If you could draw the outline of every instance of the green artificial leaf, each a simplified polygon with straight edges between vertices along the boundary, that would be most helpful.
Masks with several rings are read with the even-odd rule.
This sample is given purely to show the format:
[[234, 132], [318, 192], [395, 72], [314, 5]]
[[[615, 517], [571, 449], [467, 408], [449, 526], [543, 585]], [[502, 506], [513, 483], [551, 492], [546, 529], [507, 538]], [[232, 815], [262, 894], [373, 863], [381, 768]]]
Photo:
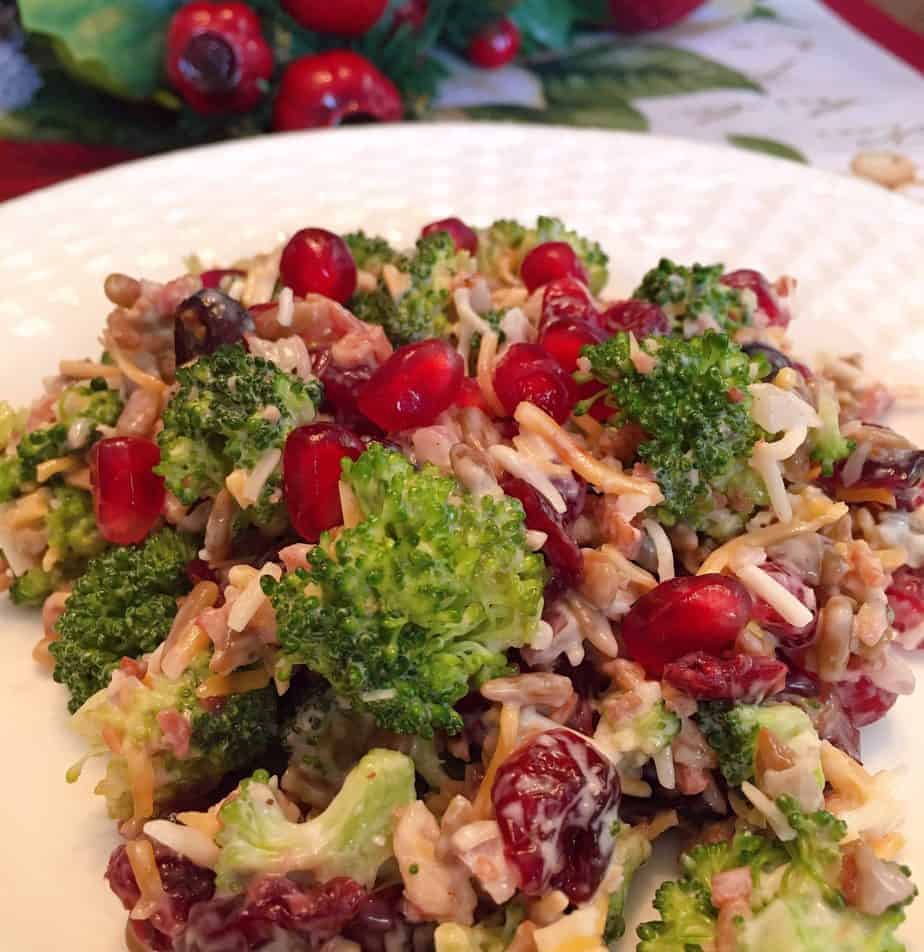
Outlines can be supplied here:
[[571, 3], [558, 0], [521, 0], [511, 12], [510, 17], [520, 29], [523, 43], [523, 53], [528, 56], [545, 49], [561, 49], [566, 47], [571, 40], [578, 11]]
[[512, 121], [554, 124], [633, 131], [648, 131], [649, 123], [645, 116], [625, 100], [611, 100], [604, 104], [559, 105], [553, 104], [544, 109], [513, 106], [495, 106], [475, 107], [464, 110], [468, 118], [479, 120]]
[[762, 153], [780, 158], [807, 164], [807, 160], [803, 153], [789, 145], [772, 139], [745, 135], [730, 134], [725, 137], [732, 144], [740, 148]]
[[561, 103], [584, 102], [589, 94], [630, 100], [644, 97], [676, 95], [711, 89], [730, 88], [760, 91], [760, 87], [745, 75], [722, 64], [686, 50], [659, 45], [631, 43], [614, 40], [577, 49], [555, 60], [535, 63], [534, 67], [541, 77], [550, 101]]
[[779, 16], [776, 11], [767, 5], [762, 3], [755, 3], [752, 9], [746, 18], [747, 20], [759, 19], [778, 20]]
[[82, 81], [117, 95], [133, 99], [145, 99], [154, 94], [161, 82], [165, 32], [170, 15], [181, 4], [181, 0], [20, 0], [19, 9], [22, 25], [27, 32], [44, 36], [50, 40], [57, 55], [68, 71]]

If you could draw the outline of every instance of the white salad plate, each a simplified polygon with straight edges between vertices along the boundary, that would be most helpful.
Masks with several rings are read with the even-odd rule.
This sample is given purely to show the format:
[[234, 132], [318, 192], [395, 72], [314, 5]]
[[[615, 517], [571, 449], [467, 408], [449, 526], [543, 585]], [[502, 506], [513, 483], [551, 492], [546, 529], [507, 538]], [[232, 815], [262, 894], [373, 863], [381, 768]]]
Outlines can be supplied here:
[[[211, 265], [270, 248], [300, 226], [319, 225], [338, 232], [362, 227], [399, 244], [412, 244], [422, 224], [451, 214], [481, 226], [498, 217], [532, 218], [545, 212], [598, 239], [611, 256], [611, 293], [628, 294], [661, 256], [759, 269], [773, 277], [786, 273], [798, 277], [797, 316], [791, 329], [799, 354], [864, 352], [869, 367], [890, 383], [924, 385], [924, 207], [848, 178], [757, 155], [663, 138], [567, 128], [482, 124], [419, 124], [269, 136], [139, 161], [0, 205], [0, 397], [23, 403], [35, 396], [61, 357], [95, 356], [107, 308], [101, 281], [112, 270], [164, 280], [182, 272], [184, 256], [194, 252]], [[101, 798], [93, 796], [93, 766], [76, 786], [65, 785], [65, 770], [82, 752], [68, 728], [65, 690], [35, 666], [30, 651], [41, 635], [38, 615], [1, 603], [0, 607], [0, 731], [3, 766], [0, 784], [0, 948], [25, 952], [113, 952], [123, 949], [124, 912], [102, 878], [117, 837]], [[908, 803], [906, 862], [924, 885], [924, 686], [863, 735], [864, 758], [870, 769], [904, 767], [903, 797]], [[634, 949], [634, 923], [650, 917], [649, 901], [658, 876], [668, 873], [664, 860], [640, 877], [631, 909], [634, 918], [619, 948]], [[907, 404], [893, 415], [894, 425], [924, 445], [924, 405]], [[924, 897], [912, 906], [902, 934], [910, 949], [924, 947]], [[920, 677], [924, 662], [910, 659]]]

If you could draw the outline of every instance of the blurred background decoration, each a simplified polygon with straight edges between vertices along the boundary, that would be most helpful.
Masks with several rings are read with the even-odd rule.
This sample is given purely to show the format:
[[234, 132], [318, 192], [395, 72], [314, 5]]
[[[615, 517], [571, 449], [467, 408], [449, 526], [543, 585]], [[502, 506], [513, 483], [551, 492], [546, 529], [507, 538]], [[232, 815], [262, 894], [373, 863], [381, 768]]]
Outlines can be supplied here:
[[[138, 155], [274, 130], [318, 128], [352, 122], [426, 118], [500, 119], [655, 131], [718, 140], [787, 158], [843, 168], [912, 192], [920, 184], [914, 151], [924, 152], [924, 78], [924, 37], [891, 19], [866, 0], [429, 0], [251, 0], [245, 3], [168, 0], [18, 0], [0, 0], [0, 141], [0, 198], [22, 190], [10, 165], [16, 159], [42, 185], [43, 164], [54, 154], [41, 143], [68, 142], [74, 172]], [[880, 0], [914, 25], [917, 16], [924, 31], [924, 1]], [[29, 144], [14, 153], [11, 140]], [[851, 31], [835, 13], [862, 31]]]

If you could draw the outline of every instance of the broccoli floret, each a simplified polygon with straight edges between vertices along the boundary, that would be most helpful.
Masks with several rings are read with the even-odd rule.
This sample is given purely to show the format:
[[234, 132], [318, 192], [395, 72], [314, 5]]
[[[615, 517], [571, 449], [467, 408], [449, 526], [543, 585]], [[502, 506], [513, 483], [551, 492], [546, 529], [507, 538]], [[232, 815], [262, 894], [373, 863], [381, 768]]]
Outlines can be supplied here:
[[598, 243], [567, 228], [561, 220], [552, 217], [540, 216], [537, 220], [533, 245], [554, 241], [564, 242], [570, 245], [581, 261], [588, 276], [588, 285], [593, 294], [599, 294], [608, 282], [608, 257]]
[[494, 222], [488, 227], [478, 230], [478, 249], [477, 253], [478, 271], [491, 278], [501, 277], [502, 273], [517, 275], [521, 260], [525, 253], [524, 248], [528, 239], [528, 231], [526, 227], [515, 220], [502, 219]]
[[594, 376], [608, 386], [614, 404], [619, 407], [617, 419], [620, 424], [630, 422], [640, 425], [647, 435], [637, 451], [640, 458], [651, 466], [665, 498], [658, 515], [668, 524], [683, 519], [696, 529], [708, 521], [716, 507], [711, 497], [715, 491], [736, 499], [735, 510], [743, 516], [762, 500], [747, 463], [760, 431], [750, 414], [752, 399], [747, 389], [752, 380], [750, 358], [725, 335], [710, 332], [695, 338], [647, 338], [639, 346], [656, 361], [649, 373], [639, 373], [630, 357], [630, 335], [621, 332], [602, 344], [585, 348], [583, 354], [589, 358]]
[[0, 449], [4, 448], [23, 432], [27, 414], [25, 410], [18, 410], [6, 401], [0, 401]]
[[739, 291], [720, 283], [725, 268], [720, 264], [707, 266], [694, 263], [691, 267], [679, 265], [663, 257], [657, 267], [648, 271], [632, 297], [659, 305], [671, 321], [674, 331], [684, 331], [684, 322], [702, 319], [712, 320], [723, 331], [729, 333], [741, 326], [751, 322], [751, 317], [746, 308]]
[[435, 952], [504, 952], [510, 946], [519, 925], [525, 918], [525, 909], [521, 902], [514, 900], [505, 904], [501, 910], [471, 926], [466, 926], [451, 922], [443, 923], [436, 928], [433, 937]]
[[224, 804], [219, 814], [223, 826], [216, 838], [221, 850], [216, 869], [219, 890], [236, 892], [250, 876], [265, 873], [311, 872], [319, 881], [346, 875], [368, 888], [374, 883], [380, 866], [392, 856], [392, 837], [397, 809], [416, 800], [413, 764], [409, 758], [395, 751], [377, 749], [364, 756], [347, 776], [339, 793], [319, 816], [300, 824], [287, 819], [275, 797], [268, 772], [259, 771], [241, 784], [235, 797]]
[[21, 485], [25, 478], [21, 461], [18, 455], [7, 455], [0, 458], [0, 503], [9, 502], [21, 493]]
[[14, 604], [30, 607], [40, 607], [47, 597], [53, 593], [62, 580], [59, 574], [36, 566], [14, 578], [9, 590], [9, 596]]
[[840, 432], [839, 419], [840, 410], [838, 401], [832, 384], [824, 383], [819, 390], [817, 411], [823, 425], [809, 430], [809, 439], [811, 447], [811, 458], [820, 464], [823, 475], [830, 476], [834, 473], [834, 464], [850, 455], [855, 446], [854, 442], [844, 437]]
[[391, 247], [385, 239], [378, 236], [367, 235], [364, 231], [360, 230], [342, 236], [348, 246], [355, 262], [357, 268], [378, 275], [385, 264], [391, 264], [401, 270], [407, 270], [409, 262], [407, 256]]
[[87, 384], [68, 387], [60, 395], [57, 406], [59, 422], [69, 426], [79, 420], [87, 420], [96, 425], [115, 426], [123, 408], [124, 404], [118, 391], [109, 388], [105, 380], [101, 378], [94, 378]]
[[[152, 806], [152, 815], [160, 814], [190, 795], [203, 796], [229, 774], [253, 764], [265, 751], [277, 733], [277, 695], [272, 685], [242, 694], [228, 696], [217, 709], [204, 708], [195, 691], [209, 675], [209, 654], [199, 655], [190, 667], [175, 681], [162, 674], [150, 675], [130, 688], [121, 689], [116, 701], [106, 687], [90, 698], [74, 715], [71, 725], [90, 744], [90, 753], [105, 752], [108, 756], [106, 775], [96, 790], [105, 797], [110, 817], [122, 820], [138, 814], [132, 791], [130, 764], [132, 755], [146, 756], [154, 769], [153, 803], [141, 808], [144, 816]], [[166, 742], [160, 719], [170, 714], [182, 717], [189, 732], [188, 750], [179, 754]], [[119, 753], [112, 753], [103, 736], [119, 739]], [[70, 772], [67, 779], [74, 781], [79, 774], [79, 767]]]
[[[652, 850], [649, 839], [641, 833], [624, 823], [616, 835], [613, 855], [610, 864], [607, 881], [614, 884], [608, 903], [607, 917], [604, 932], [604, 942], [609, 945], [622, 937], [625, 931], [625, 907], [629, 889], [635, 873], [650, 857]], [[618, 865], [620, 877], [616, 886], [615, 873]]]
[[730, 841], [695, 847], [681, 858], [682, 879], [661, 885], [654, 902], [662, 921], [640, 925], [638, 952], [680, 952], [713, 947], [718, 912], [711, 904], [711, 881], [715, 873], [748, 866], [752, 876], [751, 917], [743, 917], [738, 924], [737, 947], [746, 952], [786, 949], [796, 952], [823, 952], [835, 940], [839, 948], [856, 952], [898, 952], [904, 947], [894, 938], [894, 931], [904, 918], [900, 903], [878, 916], [867, 915], [848, 905], [840, 890], [842, 854], [839, 844], [846, 834], [846, 825], [826, 811], [803, 813], [791, 798], [781, 796], [776, 802], [797, 836], [784, 842], [763, 834], [740, 832]]
[[760, 729], [768, 730], [780, 742], [787, 745], [800, 757], [810, 758], [819, 783], [819, 790], [825, 785], [820, 764], [820, 742], [810, 719], [804, 711], [793, 705], [784, 703], [759, 705], [717, 701], [699, 703], [696, 719], [710, 746], [717, 754], [721, 771], [728, 783], [736, 785], [754, 778], [757, 739]]
[[34, 430], [23, 435], [17, 446], [22, 481], [31, 481], [36, 479], [36, 468], [39, 463], [65, 455], [69, 450], [67, 435], [68, 427], [62, 423], [56, 423], [50, 426]]
[[[305, 383], [298, 378], [282, 371], [273, 362], [249, 355], [239, 344], [222, 348], [177, 371], [178, 390], [164, 411], [164, 428], [158, 437], [162, 461], [155, 470], [165, 478], [168, 488], [187, 506], [202, 497], [215, 496], [233, 469], [251, 470], [268, 451], [281, 450], [289, 431], [313, 419], [321, 397], [320, 385], [315, 382]], [[278, 487], [278, 470], [263, 487], [263, 497], [268, 498]]]
[[[625, 768], [641, 767], [652, 757], [669, 745], [680, 729], [680, 719], [675, 713], [668, 709], [662, 700], [658, 700], [643, 713], [627, 721], [612, 726], [605, 716], [601, 718], [595, 736], [597, 742], [613, 760]], [[651, 684], [652, 689], [657, 690], [657, 684]]]
[[495, 675], [506, 669], [505, 649], [527, 643], [538, 625], [545, 573], [541, 557], [529, 551], [525, 539], [524, 515], [520, 503], [509, 498], [474, 497], [433, 467], [416, 470], [404, 456], [374, 443], [357, 461], [343, 461], [343, 479], [352, 489], [365, 518], [358, 526], [324, 538], [312, 552], [310, 572], [289, 573], [280, 583], [263, 580], [276, 611], [280, 641], [285, 655], [322, 675], [354, 706], [371, 711], [379, 725], [400, 733], [431, 735], [435, 727], [457, 732], [463, 723], [451, 706], [468, 692], [470, 682]]
[[190, 583], [183, 569], [196, 553], [195, 540], [170, 529], [163, 529], [140, 545], [112, 548], [91, 560], [85, 573], [76, 583], [57, 626], [60, 636], [49, 648], [56, 661], [54, 679], [67, 686], [71, 695], [69, 708], [73, 713], [91, 696], [107, 684], [112, 670], [123, 656], [137, 657], [154, 649], [167, 634], [177, 609], [176, 597], [188, 591]]

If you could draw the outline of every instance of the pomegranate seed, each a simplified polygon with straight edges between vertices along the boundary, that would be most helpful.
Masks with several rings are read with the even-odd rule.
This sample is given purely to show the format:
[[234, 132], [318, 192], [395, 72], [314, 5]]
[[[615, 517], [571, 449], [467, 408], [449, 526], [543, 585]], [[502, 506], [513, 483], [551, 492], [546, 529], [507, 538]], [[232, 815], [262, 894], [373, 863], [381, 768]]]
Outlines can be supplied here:
[[245, 272], [238, 269], [213, 269], [202, 272], [199, 276], [204, 289], [217, 289], [226, 277], [236, 276], [244, 276]]
[[283, 480], [285, 500], [292, 524], [301, 537], [310, 542], [317, 542], [322, 532], [341, 524], [343, 520], [339, 491], [341, 472], [341, 462], [344, 458], [357, 459], [364, 451], [364, 445], [357, 435], [339, 424], [319, 423], [300, 427], [290, 433], [285, 444], [283, 458]]
[[886, 592], [890, 608], [893, 612], [893, 626], [899, 633], [912, 632], [924, 623], [924, 568], [913, 568], [909, 566], [902, 566], [893, 575], [892, 582]]
[[563, 277], [547, 283], [543, 292], [541, 315], [539, 326], [540, 333], [550, 324], [558, 320], [571, 320], [595, 323], [598, 317], [595, 304], [588, 289], [585, 284], [573, 277]]
[[750, 269], [741, 269], [723, 275], [720, 280], [722, 284], [735, 289], [751, 291], [755, 296], [759, 310], [763, 312], [769, 326], [787, 327], [790, 321], [790, 314], [780, 304], [768, 280], [760, 272]]
[[466, 250], [472, 255], [477, 254], [478, 240], [477, 235], [470, 227], [457, 217], [450, 217], [427, 224], [421, 231], [421, 236], [427, 236], [438, 233], [447, 233], [452, 239], [457, 250]]
[[546, 533], [548, 537], [541, 550], [547, 561], [557, 584], [562, 590], [579, 585], [583, 576], [583, 560], [579, 547], [565, 530], [562, 519], [554, 510], [548, 500], [524, 480], [508, 476], [502, 480], [501, 487], [507, 495], [519, 500], [524, 508], [527, 529]]
[[768, 657], [736, 654], [729, 658], [717, 658], [704, 652], [696, 652], [664, 665], [663, 679], [680, 690], [697, 699], [720, 700], [730, 700], [748, 703], [759, 703], [769, 696], [779, 693], [786, 687], [787, 666], [777, 659]]
[[560, 889], [575, 903], [585, 902], [597, 890], [612, 856], [613, 839], [608, 833], [617, 816], [621, 788], [615, 767], [576, 732], [557, 728], [530, 738], [504, 761], [497, 773], [492, 790], [492, 799], [507, 858], [520, 874], [520, 889], [526, 896], [539, 896], [552, 889]]
[[883, 718], [896, 702], [898, 694], [879, 687], [866, 674], [854, 681], [841, 681], [834, 688], [848, 717], [855, 727], [860, 728], [867, 726]]
[[609, 336], [619, 332], [631, 332], [638, 338], [669, 334], [671, 327], [669, 318], [658, 305], [642, 300], [631, 299], [610, 304], [599, 316], [598, 323]]
[[471, 39], [467, 52], [468, 59], [475, 65], [484, 69], [494, 69], [509, 64], [515, 57], [520, 48], [521, 38], [520, 30], [511, 19], [504, 17], [484, 27]]
[[387, 5], [387, 0], [338, 0], [334, 2], [327, 0], [283, 0], [282, 6], [300, 25], [314, 32], [349, 37], [359, 37], [366, 33], [381, 17]]
[[348, 247], [340, 236], [321, 228], [304, 228], [295, 233], [285, 246], [280, 261], [280, 277], [284, 285], [290, 287], [296, 296], [303, 297], [310, 293], [317, 293], [343, 304], [348, 302], [356, 288], [356, 266]]
[[493, 412], [485, 400], [480, 387], [476, 379], [468, 377], [464, 377], [462, 381], [459, 391], [453, 404], [461, 407], [476, 407], [490, 417], [494, 415]]
[[741, 583], [730, 577], [718, 574], [706, 574], [693, 577], [682, 577], [663, 582], [635, 602], [623, 620], [621, 632], [630, 657], [642, 665], [650, 677], [660, 677], [666, 664], [692, 652], [705, 651], [716, 654], [731, 645], [749, 619], [752, 606], [751, 596]]
[[[570, 319], [561, 319], [545, 325], [539, 336], [538, 344], [553, 357], [563, 370], [571, 374], [577, 369], [578, 361], [583, 347], [599, 343], [604, 339], [603, 333], [584, 321]], [[591, 383], [593, 393], [600, 389], [600, 383]]]
[[520, 402], [525, 400], [541, 408], [559, 423], [563, 423], [569, 416], [578, 398], [578, 389], [572, 377], [537, 344], [518, 343], [509, 348], [496, 368], [494, 382], [496, 394], [507, 412], [512, 416]]
[[378, 368], [359, 394], [357, 404], [361, 412], [388, 433], [428, 425], [456, 400], [464, 375], [464, 361], [448, 341], [434, 338], [405, 346], [395, 351], [383, 365]]
[[123, 436], [104, 439], [95, 444], [91, 453], [91, 478], [96, 518], [101, 535], [110, 542], [123, 545], [138, 543], [146, 537], [160, 516], [165, 499], [164, 480], [152, 471], [160, 460], [160, 450], [154, 441], [138, 437]]
[[[815, 639], [816, 617], [801, 628], [797, 628], [785, 621], [772, 606], [762, 599], [757, 598], [753, 606], [752, 616], [765, 630], [777, 637], [784, 647], [790, 649], [799, 649], [805, 647]], [[800, 600], [814, 615], [816, 611], [816, 598], [814, 590], [805, 584], [798, 578], [783, 567], [773, 562], [761, 564], [760, 568]]]
[[573, 277], [587, 285], [587, 277], [579, 258], [567, 242], [546, 242], [535, 247], [524, 257], [520, 270], [520, 276], [530, 293], [542, 286], [560, 278]]

